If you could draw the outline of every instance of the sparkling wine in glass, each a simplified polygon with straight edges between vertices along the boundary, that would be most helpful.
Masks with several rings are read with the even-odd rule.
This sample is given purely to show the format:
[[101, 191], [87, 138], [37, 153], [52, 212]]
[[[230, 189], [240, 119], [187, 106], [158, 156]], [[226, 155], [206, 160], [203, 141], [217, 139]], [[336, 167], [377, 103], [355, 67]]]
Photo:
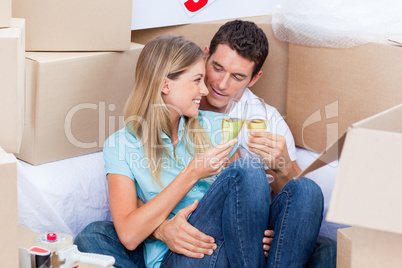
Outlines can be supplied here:
[[241, 103], [239, 99], [231, 99], [228, 104], [224, 113], [222, 121], [222, 138], [223, 142], [227, 142], [237, 137], [243, 126], [245, 119], [245, 115], [243, 110], [241, 106]]
[[[252, 98], [247, 100], [245, 104], [244, 111], [246, 122], [247, 129], [249, 133], [254, 132], [263, 132], [267, 131], [268, 123], [268, 119], [266, 105], [262, 98]], [[255, 153], [248, 152], [247, 157], [250, 157], [256, 160], [263, 166], [265, 170], [270, 169], [266, 164], [264, 159], [259, 155]], [[270, 184], [274, 180], [273, 176], [267, 174], [268, 181]]]

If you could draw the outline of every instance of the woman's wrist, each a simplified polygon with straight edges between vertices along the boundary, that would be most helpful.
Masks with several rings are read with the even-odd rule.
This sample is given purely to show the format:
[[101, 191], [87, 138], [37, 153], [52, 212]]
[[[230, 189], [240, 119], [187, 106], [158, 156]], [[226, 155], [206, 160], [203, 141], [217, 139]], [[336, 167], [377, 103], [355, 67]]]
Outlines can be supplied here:
[[[200, 173], [200, 169], [195, 165], [197, 165], [196, 158], [194, 158], [181, 172], [187, 179], [192, 180], [192, 181], [194, 184], [198, 182], [199, 180], [203, 178], [201, 174]], [[198, 164], [200, 164], [199, 162]]]

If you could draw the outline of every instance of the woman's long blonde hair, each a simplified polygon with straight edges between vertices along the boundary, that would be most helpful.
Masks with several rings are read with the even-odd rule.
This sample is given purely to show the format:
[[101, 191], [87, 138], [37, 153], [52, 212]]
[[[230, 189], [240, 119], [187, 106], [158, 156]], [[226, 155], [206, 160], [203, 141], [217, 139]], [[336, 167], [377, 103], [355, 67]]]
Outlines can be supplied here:
[[[124, 114], [125, 121], [129, 129], [137, 138], [141, 139], [144, 148], [144, 152], [149, 164], [149, 170], [153, 179], [163, 188], [160, 177], [161, 166], [163, 163], [162, 157], [170, 157], [164, 144], [161, 133], [165, 133], [168, 137], [172, 139], [172, 128], [169, 116], [169, 111], [163, 101], [161, 92], [166, 77], [172, 80], [177, 79], [180, 75], [193, 66], [201, 59], [205, 58], [203, 51], [194, 43], [181, 37], [171, 36], [166, 35], [155, 38], [145, 45], [138, 59], [135, 76], [135, 85], [134, 89], [126, 103]], [[185, 118], [185, 131], [187, 138], [186, 149], [194, 156], [204, 151], [211, 146], [210, 140], [204, 129], [201, 126], [197, 118]]]

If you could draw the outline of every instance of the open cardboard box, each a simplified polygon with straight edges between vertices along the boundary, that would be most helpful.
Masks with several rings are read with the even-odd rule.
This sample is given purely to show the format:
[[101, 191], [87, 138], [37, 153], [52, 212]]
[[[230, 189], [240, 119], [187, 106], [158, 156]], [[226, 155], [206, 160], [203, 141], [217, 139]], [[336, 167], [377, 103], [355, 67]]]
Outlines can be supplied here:
[[328, 221], [356, 226], [352, 236], [352, 267], [402, 267], [402, 213], [402, 198], [400, 192], [402, 188], [402, 181], [400, 172], [402, 145], [402, 104], [351, 125], [345, 133], [298, 176], [300, 177], [339, 158], [339, 164], [337, 176], [326, 220]]

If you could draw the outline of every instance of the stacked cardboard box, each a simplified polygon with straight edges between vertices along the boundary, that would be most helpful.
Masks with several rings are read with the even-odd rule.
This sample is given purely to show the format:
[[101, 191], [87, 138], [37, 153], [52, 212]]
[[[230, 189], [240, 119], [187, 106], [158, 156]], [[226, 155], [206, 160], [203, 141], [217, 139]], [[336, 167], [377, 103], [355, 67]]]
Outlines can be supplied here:
[[134, 76], [137, 60], [143, 45], [132, 43], [127, 51], [121, 52], [64, 52], [60, 53], [38, 52], [26, 52], [26, 109], [28, 114], [20, 154], [15, 154], [18, 158], [35, 165], [100, 151], [106, 138], [123, 126], [122, 112], [126, 100], [134, 85]]
[[1, 259], [0, 259], [2, 267], [18, 267], [18, 218], [17, 195], [17, 162], [15, 158], [6, 152], [0, 147], [0, 211], [2, 219], [0, 234], [1, 237], [0, 242]]
[[402, 249], [402, 216], [397, 212], [401, 210], [401, 197], [399, 192], [402, 187], [402, 181], [400, 177], [400, 154], [402, 150], [402, 104], [351, 125], [345, 133], [331, 146], [309, 167], [299, 176], [302, 176], [315, 169], [339, 158], [339, 166], [335, 186], [333, 191], [327, 216], [327, 221], [335, 222], [355, 226], [351, 235], [351, 267], [402, 267], [402, 257], [400, 253]]
[[289, 58], [286, 106], [287, 121], [295, 138], [296, 145], [318, 152], [322, 152], [332, 143], [353, 123], [402, 103], [402, 61], [398, 60], [402, 57], [402, 48], [384, 43], [369, 43], [361, 46], [345, 49], [340, 49], [316, 47], [310, 47], [293, 44], [289, 44]]
[[11, 21], [11, 26], [7, 28], [0, 28], [0, 89], [0, 98], [1, 102], [0, 107], [0, 134], [0, 144], [6, 152], [14, 153], [18, 152], [20, 148], [24, 126], [24, 100], [25, 96], [24, 79], [24, 68], [25, 64], [24, 60], [25, 50], [25, 23], [24, 19], [17, 19], [13, 18]]
[[337, 260], [336, 262], [337, 268], [351, 268], [351, 264], [352, 240], [353, 227], [349, 227], [349, 228], [338, 229], [337, 234]]
[[114, 131], [123, 125], [121, 118], [123, 107], [128, 96], [134, 85], [134, 75], [136, 62], [143, 45], [135, 44], [130, 42], [132, 7], [132, 0], [120, 0], [112, 2], [104, 0], [96, 1], [64, 1], [56, 3], [51, 0], [46, 0], [38, 3], [27, 0], [13, 0], [13, 15], [25, 18], [27, 23], [26, 54], [26, 122], [20, 151], [16, 156], [20, 159], [36, 165], [94, 152], [101, 150], [105, 139]]
[[6, 27], [10, 27], [11, 25], [11, 0], [0, 0], [0, 28]]
[[13, 0], [12, 13], [14, 17], [26, 18], [26, 34], [27, 40], [26, 47], [27, 51], [119, 51], [128, 50], [130, 45], [131, 20], [132, 16], [132, 0], [118, 0], [114, 1], [104, 0], [89, 0], [85, 1], [75, 0], [63, 1], [43, 0], [39, 1], [25, 0]]
[[[11, 9], [11, 0], [0, 0], [0, 123], [0, 146], [4, 146], [5, 152], [0, 150], [0, 188], [2, 200], [0, 211], [3, 218], [8, 219], [2, 223], [1, 261], [4, 267], [18, 267], [18, 252], [17, 181], [16, 160], [7, 153], [14, 153], [22, 160], [37, 164], [53, 161], [101, 150], [103, 142], [108, 135], [123, 124], [119, 121], [125, 101], [134, 84], [134, 71], [138, 56], [143, 46], [130, 42], [132, 0], [105, 1], [67, 1], [61, 2], [47, 1], [35, 2], [27, 0], [15, 0]], [[24, 19], [10, 19], [17, 16]], [[25, 24], [27, 36], [25, 41]]]

